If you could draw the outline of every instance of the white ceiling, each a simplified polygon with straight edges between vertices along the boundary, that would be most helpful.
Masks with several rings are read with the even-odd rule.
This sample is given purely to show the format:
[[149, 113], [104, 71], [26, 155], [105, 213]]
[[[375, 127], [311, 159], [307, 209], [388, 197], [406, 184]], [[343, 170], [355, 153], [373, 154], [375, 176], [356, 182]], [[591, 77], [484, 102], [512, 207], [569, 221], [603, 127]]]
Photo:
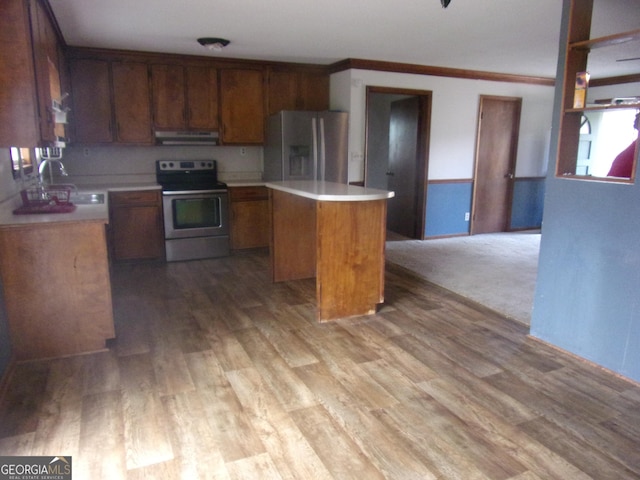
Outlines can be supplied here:
[[[328, 64], [348, 58], [355, 58], [548, 77], [555, 77], [562, 0], [453, 0], [447, 9], [442, 8], [439, 0], [86, 0], [49, 0], [68, 45], [276, 61]], [[640, 0], [595, 0], [592, 37], [640, 28]], [[640, 73], [640, 60], [589, 65], [593, 77]], [[195, 39], [210, 36], [228, 38], [232, 43], [221, 52], [212, 52], [199, 45]], [[635, 42], [620, 48], [619, 58], [640, 57], [640, 44]]]

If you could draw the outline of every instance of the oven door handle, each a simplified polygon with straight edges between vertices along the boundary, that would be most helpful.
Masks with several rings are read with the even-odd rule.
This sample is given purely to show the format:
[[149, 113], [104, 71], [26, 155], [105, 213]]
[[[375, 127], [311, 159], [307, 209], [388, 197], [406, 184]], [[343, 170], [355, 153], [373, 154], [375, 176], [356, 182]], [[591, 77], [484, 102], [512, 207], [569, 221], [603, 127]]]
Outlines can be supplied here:
[[171, 191], [167, 191], [163, 190], [161, 194], [167, 196], [180, 195], [195, 195], [208, 194], [223, 193], [227, 193], [227, 189], [218, 189], [216, 190], [189, 190]]

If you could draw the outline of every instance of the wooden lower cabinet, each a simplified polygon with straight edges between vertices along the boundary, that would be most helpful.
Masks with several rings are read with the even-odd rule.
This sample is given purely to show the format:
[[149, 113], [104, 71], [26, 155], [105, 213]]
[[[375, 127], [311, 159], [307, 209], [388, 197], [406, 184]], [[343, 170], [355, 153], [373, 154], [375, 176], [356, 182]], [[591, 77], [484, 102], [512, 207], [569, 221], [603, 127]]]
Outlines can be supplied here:
[[106, 347], [106, 339], [115, 338], [105, 226], [102, 221], [86, 221], [37, 224], [0, 228], [0, 271], [13, 354], [17, 361], [65, 356], [102, 350]]
[[164, 231], [162, 209], [162, 198], [160, 190], [141, 190], [137, 191], [118, 191], [109, 193], [110, 252], [112, 261], [116, 262], [161, 260], [165, 260]]
[[229, 187], [230, 207], [230, 243], [232, 249], [241, 249], [263, 247], [269, 246], [269, 214], [268, 189], [263, 186], [248, 186], [244, 187]]

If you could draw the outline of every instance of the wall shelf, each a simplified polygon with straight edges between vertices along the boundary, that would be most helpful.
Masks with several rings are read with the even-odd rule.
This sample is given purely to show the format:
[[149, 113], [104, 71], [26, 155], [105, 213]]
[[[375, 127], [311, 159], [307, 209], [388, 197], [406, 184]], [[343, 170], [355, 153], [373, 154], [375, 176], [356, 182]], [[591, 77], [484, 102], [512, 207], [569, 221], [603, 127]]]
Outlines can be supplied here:
[[578, 160], [581, 138], [582, 114], [589, 112], [617, 111], [627, 109], [640, 109], [640, 102], [633, 101], [635, 97], [628, 97], [633, 103], [614, 102], [616, 97], [602, 101], [612, 103], [590, 103], [581, 108], [574, 108], [574, 101], [578, 92], [585, 93], [581, 88], [577, 79], [588, 70], [588, 60], [591, 49], [602, 48], [609, 59], [615, 59], [616, 46], [640, 40], [640, 29], [614, 33], [603, 37], [590, 38], [593, 4], [593, 0], [570, 0], [571, 13], [567, 33], [567, 47], [562, 80], [562, 108], [560, 120], [556, 168], [556, 177], [589, 180], [634, 183], [635, 166], [631, 178], [622, 180], [611, 177], [599, 177], [579, 175]]
[[632, 41], [636, 41], [640, 40], [640, 29], [631, 31], [623, 32], [606, 36], [580, 41], [570, 43], [568, 48], [579, 50], [588, 50], [597, 48], [613, 46]]

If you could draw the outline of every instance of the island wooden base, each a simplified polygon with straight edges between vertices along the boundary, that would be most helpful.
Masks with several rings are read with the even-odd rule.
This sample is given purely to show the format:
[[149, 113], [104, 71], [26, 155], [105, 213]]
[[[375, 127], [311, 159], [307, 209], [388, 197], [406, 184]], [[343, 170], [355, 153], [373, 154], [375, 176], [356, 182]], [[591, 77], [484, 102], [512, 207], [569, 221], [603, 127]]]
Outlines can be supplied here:
[[276, 190], [270, 189], [270, 209], [272, 221], [272, 232], [270, 246], [272, 274], [275, 282], [316, 277], [317, 317], [319, 321], [327, 321], [347, 317], [371, 314], [376, 312], [377, 305], [384, 301], [384, 253], [386, 234], [386, 200], [358, 201], [324, 201], [311, 199]]

